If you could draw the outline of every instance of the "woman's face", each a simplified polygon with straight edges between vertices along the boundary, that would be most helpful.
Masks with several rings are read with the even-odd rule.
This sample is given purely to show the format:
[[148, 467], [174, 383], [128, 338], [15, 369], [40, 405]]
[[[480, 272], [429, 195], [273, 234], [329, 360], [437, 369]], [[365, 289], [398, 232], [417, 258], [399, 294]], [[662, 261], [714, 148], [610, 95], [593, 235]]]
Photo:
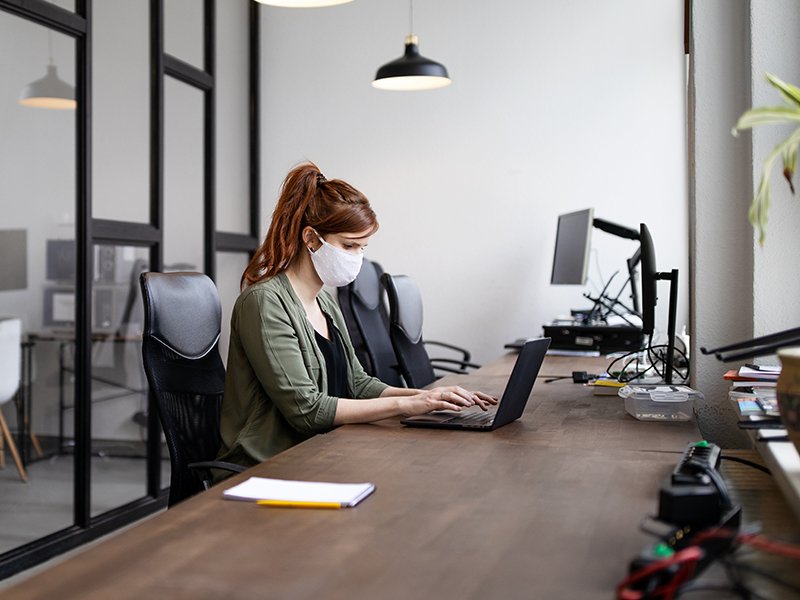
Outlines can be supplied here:
[[[332, 233], [322, 236], [325, 241], [333, 246], [351, 253], [362, 253], [367, 246], [372, 235], [372, 229], [359, 232], [343, 233]], [[319, 240], [317, 232], [311, 227], [307, 227], [304, 236], [307, 242], [315, 252], [321, 244]]]

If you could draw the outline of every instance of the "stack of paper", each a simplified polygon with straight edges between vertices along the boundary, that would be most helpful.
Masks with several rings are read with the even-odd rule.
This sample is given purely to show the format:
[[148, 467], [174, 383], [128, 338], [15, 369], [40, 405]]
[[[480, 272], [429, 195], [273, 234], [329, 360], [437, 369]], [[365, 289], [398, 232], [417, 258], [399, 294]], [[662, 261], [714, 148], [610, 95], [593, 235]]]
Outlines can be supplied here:
[[276, 506], [320, 508], [342, 508], [355, 506], [375, 490], [374, 483], [358, 483], [352, 484], [285, 480], [256, 477], [252, 477], [245, 481], [224, 491], [223, 498], [235, 500], [255, 501], [261, 504]]

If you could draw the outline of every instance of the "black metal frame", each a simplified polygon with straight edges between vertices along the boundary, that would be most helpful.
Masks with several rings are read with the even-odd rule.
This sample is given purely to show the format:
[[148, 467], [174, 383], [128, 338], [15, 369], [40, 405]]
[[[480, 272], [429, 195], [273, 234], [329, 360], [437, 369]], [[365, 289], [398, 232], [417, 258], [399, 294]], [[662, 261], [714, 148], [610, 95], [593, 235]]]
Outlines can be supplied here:
[[204, 271], [214, 279], [216, 252], [238, 252], [252, 254], [258, 245], [260, 222], [260, 117], [260, 33], [258, 4], [250, 2], [248, 18], [249, 50], [249, 218], [249, 234], [215, 231], [215, 130], [216, 108], [214, 84], [216, 43], [215, 0], [204, 0], [204, 69], [200, 70], [164, 52], [163, 0], [150, 0], [150, 118], [150, 223], [141, 223], [92, 218], [91, 184], [92, 0], [77, 0], [75, 13], [41, 0], [0, 0], [0, 11], [4, 11], [73, 37], [76, 42], [76, 235], [77, 242], [75, 382], [74, 525], [0, 554], [0, 580], [112, 531], [166, 506], [167, 495], [160, 485], [161, 456], [160, 427], [152, 396], [149, 400], [146, 496], [97, 516], [91, 517], [91, 354], [93, 246], [97, 244], [147, 247], [150, 251], [150, 268], [159, 271], [163, 269], [164, 161], [164, 76], [170, 76], [202, 90], [204, 97]]

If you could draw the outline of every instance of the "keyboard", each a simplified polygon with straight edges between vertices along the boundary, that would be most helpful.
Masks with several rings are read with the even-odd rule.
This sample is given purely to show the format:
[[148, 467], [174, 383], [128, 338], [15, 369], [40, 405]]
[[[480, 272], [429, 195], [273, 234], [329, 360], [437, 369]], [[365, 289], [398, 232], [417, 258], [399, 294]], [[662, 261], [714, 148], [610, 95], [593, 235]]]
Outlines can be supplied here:
[[482, 425], [491, 425], [495, 416], [495, 412], [484, 412], [472, 412], [465, 414], [456, 415], [450, 420], [454, 420], [460, 423]]

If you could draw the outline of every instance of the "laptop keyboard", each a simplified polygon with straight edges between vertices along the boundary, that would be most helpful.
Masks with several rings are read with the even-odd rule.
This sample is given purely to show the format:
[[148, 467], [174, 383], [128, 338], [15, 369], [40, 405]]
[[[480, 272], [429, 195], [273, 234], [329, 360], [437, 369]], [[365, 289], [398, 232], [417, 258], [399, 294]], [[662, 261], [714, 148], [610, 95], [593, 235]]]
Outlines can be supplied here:
[[495, 416], [495, 412], [484, 413], [486, 412], [473, 412], [456, 416], [452, 418], [460, 423], [484, 425], [491, 425]]

